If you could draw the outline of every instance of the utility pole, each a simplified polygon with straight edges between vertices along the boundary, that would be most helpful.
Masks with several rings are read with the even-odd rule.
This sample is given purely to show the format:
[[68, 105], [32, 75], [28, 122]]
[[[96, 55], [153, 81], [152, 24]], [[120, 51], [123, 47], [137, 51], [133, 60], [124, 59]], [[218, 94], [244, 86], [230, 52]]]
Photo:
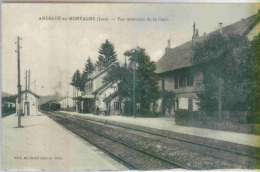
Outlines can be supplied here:
[[25, 101], [27, 101], [27, 90], [28, 86], [27, 73], [27, 69], [25, 75], [26, 75], [25, 80]]
[[68, 103], [68, 90], [67, 92], [67, 101], [66, 99], [67, 103], [67, 108], [69, 106]]
[[18, 128], [21, 128], [21, 92], [20, 77], [20, 48], [21, 48], [19, 44], [19, 41], [23, 38], [19, 38], [19, 35], [17, 38], [17, 51], [16, 49], [17, 54], [17, 58], [18, 64], [17, 62], [18, 72], [18, 86], [17, 84], [18, 90], [18, 111], [17, 109], [18, 117]]
[[28, 89], [30, 92], [30, 69], [28, 72]]
[[73, 90], [73, 97], [72, 95], [73, 99], [73, 109], [74, 107], [74, 86], [72, 86]]
[[35, 93], [36, 95], [36, 79], [34, 82], [34, 87]]
[[135, 92], [135, 73], [136, 63], [134, 63], [133, 70], [133, 113], [135, 119], [136, 117], [136, 107]]
[[28, 73], [26, 69], [25, 85], [25, 96], [24, 109], [24, 114], [27, 115], [28, 114], [27, 109], [28, 111], [27, 104], [27, 96], [28, 84], [27, 73]]

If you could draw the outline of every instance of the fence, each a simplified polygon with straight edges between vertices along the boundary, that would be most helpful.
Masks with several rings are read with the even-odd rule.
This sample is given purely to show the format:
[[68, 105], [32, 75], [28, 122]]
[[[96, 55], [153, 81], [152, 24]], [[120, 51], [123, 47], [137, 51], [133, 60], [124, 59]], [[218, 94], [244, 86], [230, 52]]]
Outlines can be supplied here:
[[204, 128], [220, 130], [238, 132], [252, 134], [256, 134], [260, 135], [260, 113], [258, 112], [251, 112], [247, 111], [243, 112], [239, 111], [223, 111], [221, 116], [218, 116], [218, 112], [212, 112], [207, 114], [202, 112], [195, 112], [183, 110], [180, 110], [175, 113], [175, 120], [176, 124], [181, 125], [196, 127], [200, 128]]

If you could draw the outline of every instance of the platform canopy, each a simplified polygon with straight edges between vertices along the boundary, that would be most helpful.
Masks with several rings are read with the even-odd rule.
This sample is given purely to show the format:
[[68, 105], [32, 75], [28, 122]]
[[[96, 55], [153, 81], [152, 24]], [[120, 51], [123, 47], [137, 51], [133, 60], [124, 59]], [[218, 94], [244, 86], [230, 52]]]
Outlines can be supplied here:
[[85, 95], [72, 98], [75, 100], [88, 99], [94, 99], [95, 97], [95, 96], [91, 94], [87, 94], [89, 95]]
[[96, 97], [92, 94], [86, 94], [88, 95], [83, 95], [82, 98], [85, 99], [83, 98], [88, 99], [94, 99]]

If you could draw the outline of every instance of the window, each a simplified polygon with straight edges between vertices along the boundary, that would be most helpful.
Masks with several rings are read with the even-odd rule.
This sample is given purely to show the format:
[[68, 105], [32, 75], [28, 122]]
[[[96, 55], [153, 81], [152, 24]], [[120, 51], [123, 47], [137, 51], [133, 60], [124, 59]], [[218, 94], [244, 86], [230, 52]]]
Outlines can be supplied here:
[[186, 87], [187, 84], [186, 83], [187, 74], [184, 72], [182, 72], [179, 76], [179, 86], [182, 87]]
[[120, 110], [120, 107], [119, 102], [114, 102], [114, 110]]
[[193, 85], [194, 77], [193, 73], [189, 72], [188, 71], [187, 80], [187, 86], [192, 86]]
[[193, 98], [189, 98], [188, 101], [188, 110], [193, 110]]
[[179, 80], [177, 79], [179, 79], [177, 74], [176, 76], [175, 74], [175, 89], [178, 89], [179, 84]]
[[164, 92], [165, 88], [165, 81], [163, 77], [161, 81], [162, 81], [162, 89]]

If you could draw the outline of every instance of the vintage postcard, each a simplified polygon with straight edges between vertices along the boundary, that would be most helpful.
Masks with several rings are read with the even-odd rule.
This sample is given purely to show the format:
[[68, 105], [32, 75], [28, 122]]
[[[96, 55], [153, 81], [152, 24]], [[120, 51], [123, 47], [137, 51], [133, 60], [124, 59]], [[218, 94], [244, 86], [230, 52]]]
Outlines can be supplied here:
[[255, 170], [260, 168], [260, 5], [255, 3], [245, 4], [153, 3], [90, 3], [2, 3], [2, 12], [1, 107], [1, 170], [95, 170], [118, 171], [137, 170], [209, 170], [230, 169]]

